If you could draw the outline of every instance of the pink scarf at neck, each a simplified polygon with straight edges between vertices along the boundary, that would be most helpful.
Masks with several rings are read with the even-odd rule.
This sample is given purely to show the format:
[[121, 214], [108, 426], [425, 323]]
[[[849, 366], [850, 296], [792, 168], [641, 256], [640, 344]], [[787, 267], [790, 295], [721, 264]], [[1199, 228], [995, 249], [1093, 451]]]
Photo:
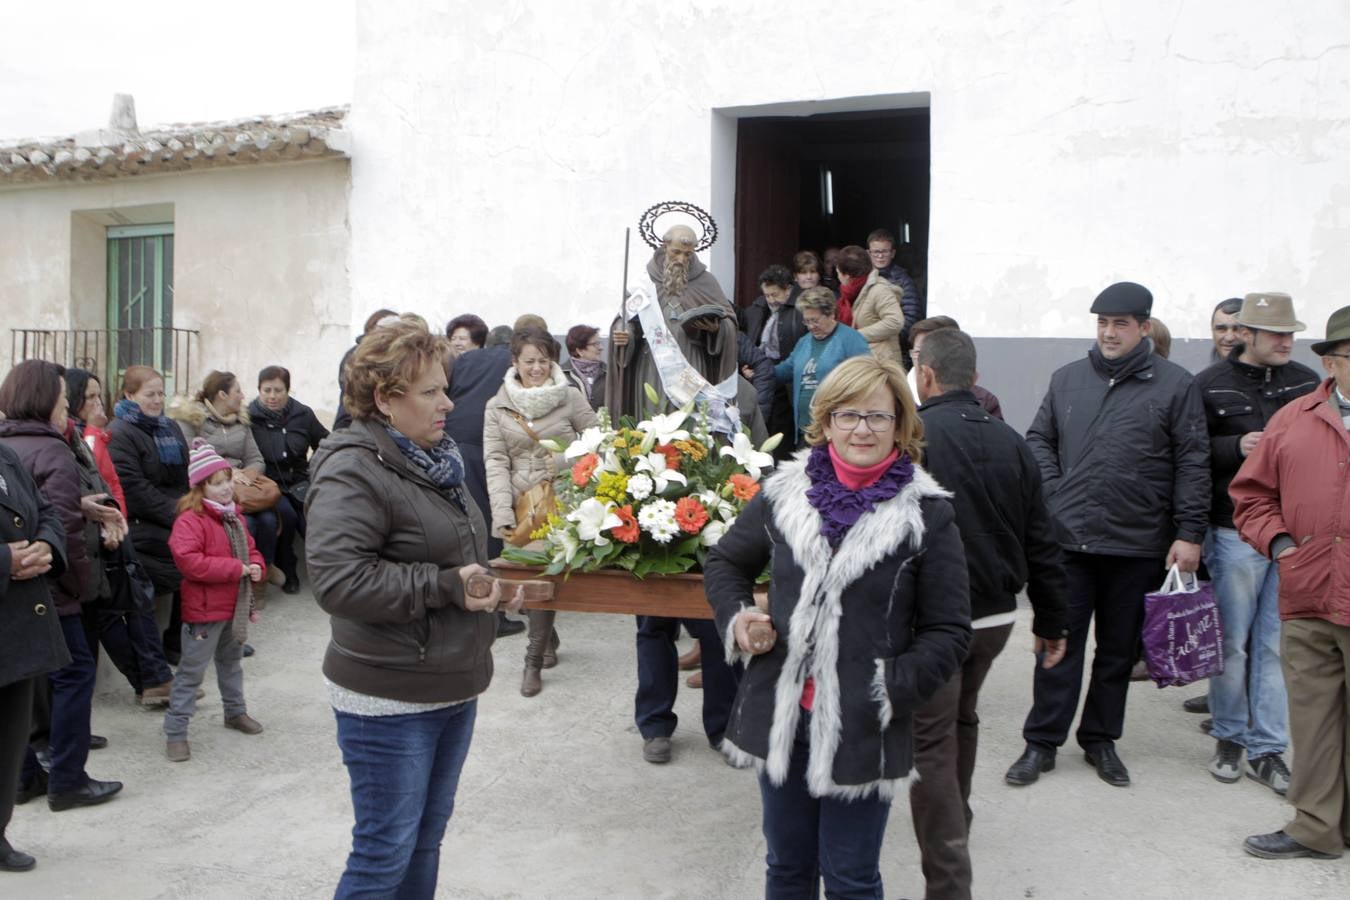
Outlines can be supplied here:
[[864, 468], [852, 465], [841, 458], [832, 444], [828, 448], [835, 473], [841, 484], [851, 490], [859, 490], [873, 484], [885, 473], [898, 457], [899, 453], [898, 448], [893, 448], [885, 458], [875, 465]]

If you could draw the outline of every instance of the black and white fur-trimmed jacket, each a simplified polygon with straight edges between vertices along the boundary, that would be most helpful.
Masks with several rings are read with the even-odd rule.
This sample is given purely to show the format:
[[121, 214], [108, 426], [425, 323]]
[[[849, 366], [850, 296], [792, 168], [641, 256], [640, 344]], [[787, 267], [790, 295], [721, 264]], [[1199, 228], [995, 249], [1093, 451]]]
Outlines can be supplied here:
[[[887, 799], [909, 784], [913, 764], [912, 713], [956, 672], [965, 656], [971, 635], [967, 568], [948, 493], [917, 465], [911, 483], [859, 519], [834, 552], [820, 532], [821, 518], [808, 501], [807, 448], [780, 467], [711, 552], [704, 567], [706, 591], [730, 660], [746, 664], [722, 749], [736, 764], [756, 766], [777, 786], [784, 782], [802, 711], [799, 702], [806, 677], [815, 679], [806, 785], [813, 796], [858, 799], [875, 793]], [[741, 653], [733, 637], [733, 619], [752, 604], [752, 584], [767, 562], [771, 567], [769, 611], [779, 638], [771, 651], [751, 658]]]

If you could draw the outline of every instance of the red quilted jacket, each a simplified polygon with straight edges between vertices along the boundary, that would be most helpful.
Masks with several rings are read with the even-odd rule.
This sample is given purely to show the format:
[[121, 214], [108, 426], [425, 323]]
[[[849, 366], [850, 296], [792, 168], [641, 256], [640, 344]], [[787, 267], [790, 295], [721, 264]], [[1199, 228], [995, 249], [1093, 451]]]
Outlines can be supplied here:
[[[182, 620], [187, 623], [201, 623], [225, 621], [233, 618], [241, 574], [241, 563], [232, 553], [228, 537], [219, 513], [204, 504], [200, 512], [185, 511], [176, 518], [168, 543], [176, 565], [183, 577], [181, 588]], [[264, 562], [245, 526], [250, 562], [265, 568]], [[239, 512], [241, 525], [245, 521]]]

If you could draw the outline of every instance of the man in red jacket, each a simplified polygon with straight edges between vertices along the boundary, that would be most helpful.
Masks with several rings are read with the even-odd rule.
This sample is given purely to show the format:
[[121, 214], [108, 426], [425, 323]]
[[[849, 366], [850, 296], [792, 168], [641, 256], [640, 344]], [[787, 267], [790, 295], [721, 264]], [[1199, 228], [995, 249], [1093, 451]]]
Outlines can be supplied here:
[[1244, 847], [1249, 854], [1267, 859], [1339, 857], [1350, 839], [1350, 716], [1345, 699], [1350, 688], [1350, 309], [1350, 305], [1334, 312], [1327, 325], [1327, 339], [1312, 346], [1329, 376], [1314, 392], [1287, 404], [1273, 417], [1231, 484], [1235, 523], [1245, 541], [1279, 564], [1279, 609], [1282, 622], [1281, 659], [1288, 696], [1290, 731], [1298, 762], [1287, 795], [1297, 814], [1284, 830], [1247, 837]]

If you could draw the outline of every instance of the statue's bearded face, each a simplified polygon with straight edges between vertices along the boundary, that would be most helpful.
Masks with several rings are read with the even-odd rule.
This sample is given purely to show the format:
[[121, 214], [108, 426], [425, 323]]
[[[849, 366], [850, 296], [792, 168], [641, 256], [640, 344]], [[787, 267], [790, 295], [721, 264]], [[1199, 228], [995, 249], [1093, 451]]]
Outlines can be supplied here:
[[676, 244], [667, 243], [665, 247], [665, 257], [663, 273], [664, 288], [672, 295], [678, 295], [682, 293], [687, 284], [689, 264], [693, 254], [692, 250], [686, 249]]

